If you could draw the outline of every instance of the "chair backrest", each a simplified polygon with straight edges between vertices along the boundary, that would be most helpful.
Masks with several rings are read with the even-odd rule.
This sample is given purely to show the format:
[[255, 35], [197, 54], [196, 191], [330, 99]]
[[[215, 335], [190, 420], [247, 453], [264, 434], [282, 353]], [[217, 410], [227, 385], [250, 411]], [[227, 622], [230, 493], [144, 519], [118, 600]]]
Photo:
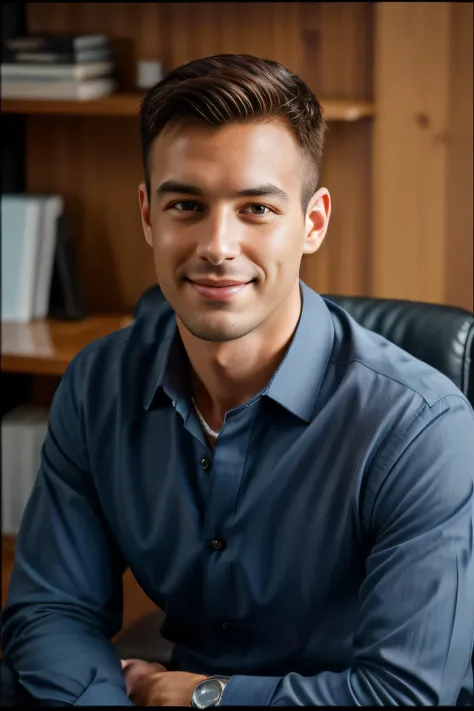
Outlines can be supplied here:
[[[342, 307], [361, 325], [383, 336], [412, 355], [430, 365], [449, 377], [466, 396], [474, 408], [474, 314], [462, 308], [419, 302], [390, 299], [323, 294], [323, 296]], [[143, 293], [135, 309], [135, 317], [146, 311], [167, 303], [158, 285], [154, 285]]]

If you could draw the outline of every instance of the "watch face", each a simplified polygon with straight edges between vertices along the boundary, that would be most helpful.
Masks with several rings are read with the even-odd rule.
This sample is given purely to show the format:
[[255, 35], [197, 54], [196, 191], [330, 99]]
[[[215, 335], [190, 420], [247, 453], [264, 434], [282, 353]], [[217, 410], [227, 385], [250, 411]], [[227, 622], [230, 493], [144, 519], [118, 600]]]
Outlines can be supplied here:
[[222, 684], [216, 679], [203, 680], [195, 689], [194, 694], [194, 700], [197, 707], [204, 709], [216, 705], [220, 698], [222, 691]]

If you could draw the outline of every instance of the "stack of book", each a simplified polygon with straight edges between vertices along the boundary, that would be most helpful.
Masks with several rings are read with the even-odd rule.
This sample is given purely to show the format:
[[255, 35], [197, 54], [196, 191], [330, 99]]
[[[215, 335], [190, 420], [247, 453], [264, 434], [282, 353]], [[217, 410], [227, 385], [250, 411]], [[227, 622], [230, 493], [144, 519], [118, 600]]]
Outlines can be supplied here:
[[84, 316], [83, 296], [77, 276], [77, 268], [75, 248], [72, 232], [63, 212], [63, 199], [61, 195], [6, 194], [1, 196], [1, 318], [5, 322], [10, 321], [26, 323], [36, 319], [43, 319], [50, 315], [71, 319], [78, 319]]
[[23, 514], [34, 484], [40, 464], [42, 446], [46, 436], [48, 423], [48, 410], [30, 405], [21, 405], [4, 415], [1, 422], [2, 466], [2, 534], [17, 535]]
[[112, 56], [108, 37], [104, 35], [38, 35], [10, 38], [3, 41], [2, 50], [1, 79], [1, 98], [40, 99], [87, 100], [104, 97], [113, 93], [117, 87], [114, 77], [115, 65]]

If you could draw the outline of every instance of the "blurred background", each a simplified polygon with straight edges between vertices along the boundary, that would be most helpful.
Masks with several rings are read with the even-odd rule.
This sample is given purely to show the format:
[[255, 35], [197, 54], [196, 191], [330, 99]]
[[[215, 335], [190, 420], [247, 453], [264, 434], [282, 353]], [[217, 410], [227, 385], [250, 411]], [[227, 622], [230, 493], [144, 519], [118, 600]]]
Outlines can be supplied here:
[[[8, 568], [18, 523], [33, 480], [51, 397], [70, 358], [91, 340], [127, 324], [142, 292], [155, 281], [151, 254], [142, 236], [136, 191], [142, 175], [137, 113], [143, 92], [170, 69], [198, 57], [224, 52], [245, 52], [278, 60], [304, 79], [322, 103], [329, 126], [321, 181], [332, 193], [333, 209], [328, 235], [320, 252], [303, 260], [302, 279], [319, 293], [365, 295], [449, 304], [473, 311], [473, 3], [439, 2], [310, 2], [28, 3], [2, 3], [2, 416], [2, 524], [4, 561]], [[126, 596], [126, 622], [145, 603], [131, 587]], [[8, 570], [3, 576], [3, 594], [8, 584]]]

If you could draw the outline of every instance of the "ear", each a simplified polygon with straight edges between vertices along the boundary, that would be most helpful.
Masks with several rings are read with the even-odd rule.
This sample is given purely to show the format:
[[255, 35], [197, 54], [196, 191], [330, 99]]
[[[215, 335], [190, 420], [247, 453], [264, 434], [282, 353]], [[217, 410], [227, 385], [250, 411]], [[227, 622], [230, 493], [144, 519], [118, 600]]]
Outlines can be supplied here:
[[305, 239], [303, 249], [303, 254], [313, 254], [318, 250], [323, 241], [327, 231], [331, 210], [331, 200], [329, 192], [326, 188], [320, 188], [313, 196], [308, 206], [305, 221]]
[[150, 208], [147, 194], [146, 185], [143, 183], [139, 185], [138, 192], [139, 202], [141, 215], [142, 227], [146, 242], [151, 246], [153, 245], [152, 238], [152, 232], [150, 220]]

